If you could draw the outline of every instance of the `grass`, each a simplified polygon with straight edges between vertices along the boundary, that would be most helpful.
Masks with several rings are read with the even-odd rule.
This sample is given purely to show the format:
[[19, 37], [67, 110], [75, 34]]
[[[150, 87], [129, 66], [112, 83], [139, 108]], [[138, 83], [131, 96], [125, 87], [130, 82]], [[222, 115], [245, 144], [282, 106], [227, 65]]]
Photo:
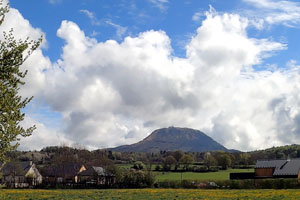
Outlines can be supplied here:
[[[253, 168], [249, 169], [235, 169], [221, 170], [217, 172], [207, 172], [203, 173], [189, 172], [183, 172], [182, 175], [182, 180], [229, 180], [229, 174], [231, 173], [244, 172], [254, 172]], [[181, 180], [181, 173], [179, 172], [153, 172], [156, 176], [156, 180], [158, 181], [173, 180]], [[116, 165], [121, 169], [129, 169], [134, 165], [132, 164], [119, 164], [121, 165]], [[156, 165], [152, 165], [152, 170], [154, 170]]]
[[284, 200], [282, 199], [294, 200], [299, 199], [300, 194], [300, 190], [211, 190], [189, 189], [138, 189], [94, 190], [32, 190], [0, 189], [0, 200], [20, 199], [27, 200], [31, 199], [40, 200], [44, 199], [75, 200], [83, 199], [90, 200], [96, 199], [107, 200], [133, 200], [137, 199], [150, 200], [167, 200], [165, 199], [180, 200], [187, 199], [202, 200], [206, 199], [213, 200], [248, 200], [252, 199], [259, 200], [264, 200], [268, 199], [277, 200]]
[[121, 169], [129, 169], [134, 165], [132, 164], [117, 164], [116, 166], [120, 168]]
[[[183, 172], [182, 175], [182, 180], [229, 180], [229, 173], [238, 172], [254, 172], [254, 169], [229, 169], [227, 170], [221, 170], [217, 172], [196, 173], [194, 172]], [[177, 172], [160, 172], [156, 173], [156, 179], [157, 181], [172, 180], [181, 180], [181, 173]]]

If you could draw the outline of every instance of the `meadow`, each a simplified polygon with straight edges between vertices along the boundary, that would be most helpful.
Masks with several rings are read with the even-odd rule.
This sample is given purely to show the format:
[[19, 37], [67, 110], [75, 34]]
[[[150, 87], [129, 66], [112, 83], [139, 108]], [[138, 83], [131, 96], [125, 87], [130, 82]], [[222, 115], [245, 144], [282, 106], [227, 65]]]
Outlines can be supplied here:
[[203, 173], [189, 172], [182, 172], [184, 173], [176, 172], [157, 172], [155, 173], [157, 182], [158, 181], [162, 181], [171, 180], [169, 181], [177, 180], [181, 180], [181, 176], [183, 181], [184, 180], [229, 180], [229, 174], [235, 172], [235, 173], [240, 172], [254, 172], [254, 169], [229, 169], [227, 170], [221, 170], [217, 172], [207, 172]]
[[28, 200], [30, 199], [39, 200], [45, 199], [74, 200], [84, 199], [89, 200], [95, 199], [108, 200], [141, 200], [139, 199], [148, 200], [164, 200], [168, 199], [177, 200], [189, 199], [214, 200], [248, 200], [252, 199], [259, 200], [264, 200], [269, 199], [276, 200], [283, 199], [294, 200], [299, 199], [300, 194], [300, 190], [213, 190], [191, 189], [131, 189], [87, 190], [34, 190], [0, 189], [0, 199], [3, 200], [19, 199]]
[[[182, 172], [184, 173], [176, 172], [160, 172], [154, 171], [155, 167], [155, 165], [153, 165], [151, 169], [155, 175], [156, 182], [157, 181], [165, 181], [170, 180], [170, 181], [191, 180], [201, 180], [199, 181], [205, 180], [207, 181], [212, 180], [210, 181], [217, 180], [229, 180], [229, 173], [248, 172], [254, 172], [254, 168], [246, 169], [232, 169], [230, 168], [226, 170], [220, 170], [216, 172], [206, 172], [202, 173], [196, 172]], [[122, 165], [117, 165], [119, 168], [124, 169], [129, 169], [133, 166], [129, 164], [124, 164]]]

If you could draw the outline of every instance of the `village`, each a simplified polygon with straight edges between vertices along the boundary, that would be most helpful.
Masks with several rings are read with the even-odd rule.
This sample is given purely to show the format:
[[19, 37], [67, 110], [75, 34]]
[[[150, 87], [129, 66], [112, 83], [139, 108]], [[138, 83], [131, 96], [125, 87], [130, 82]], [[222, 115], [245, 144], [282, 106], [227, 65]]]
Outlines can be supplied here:
[[[162, 169], [158, 169], [159, 163], [156, 163], [156, 166], [151, 169], [140, 166], [142, 164], [136, 164], [127, 171], [127, 173], [121, 181], [120, 176], [120, 169], [114, 171], [108, 170], [100, 166], [94, 166], [73, 162], [69, 162], [65, 161], [61, 163], [41, 168], [36, 165], [33, 161], [12, 161], [1, 165], [0, 175], [1, 173], [1, 183], [7, 188], [76, 188], [80, 189], [91, 188], [128, 188], [151, 187], [163, 187], [160, 182], [154, 180], [155, 176], [158, 172], [163, 173], [172, 173], [173, 170], [169, 168]], [[274, 160], [257, 160], [253, 172], [236, 172], [228, 173], [228, 178], [233, 184], [234, 181], [257, 180], [258, 182], [262, 180], [290, 180], [295, 183], [292, 187], [300, 180], [300, 159], [286, 159]], [[216, 184], [218, 178], [215, 180], [201, 180], [197, 186], [195, 181], [194, 183], [195, 188], [201, 188], [205, 189], [214, 188], [222, 188], [220, 183]], [[127, 183], [133, 180], [147, 183], [142, 177], [146, 178], [147, 175], [149, 175], [148, 179], [150, 180], [149, 185], [131, 185]], [[187, 173], [194, 167], [190, 166], [184, 171], [180, 170]], [[198, 173], [213, 173], [215, 172], [200, 171]], [[170, 184], [173, 181], [169, 180], [169, 187], [173, 187]], [[185, 184], [178, 187], [187, 187]], [[226, 186], [225, 188], [229, 188], [234, 186]], [[135, 163], [143, 163], [139, 161]], [[205, 184], [209, 182], [209, 186]]]
[[31, 161], [23, 161], [21, 162], [10, 162], [4, 165], [1, 170], [2, 176], [1, 183], [10, 188], [32, 188], [37, 187], [43, 185], [51, 186], [62, 185], [70, 186], [79, 185], [83, 185], [87, 187], [112, 187], [115, 181], [115, 176], [112, 174], [106, 172], [102, 167], [92, 166], [88, 168], [82, 164], [76, 163], [62, 163], [61, 165], [49, 167], [41, 171], [38, 170], [35, 164]]

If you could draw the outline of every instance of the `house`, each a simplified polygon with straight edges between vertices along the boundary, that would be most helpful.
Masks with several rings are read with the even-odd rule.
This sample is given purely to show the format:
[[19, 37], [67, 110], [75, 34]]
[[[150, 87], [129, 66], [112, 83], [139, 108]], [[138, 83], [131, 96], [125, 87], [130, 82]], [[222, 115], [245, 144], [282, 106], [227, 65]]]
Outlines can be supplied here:
[[1, 170], [2, 176], [2, 183], [6, 185], [7, 187], [22, 188], [30, 187], [38, 185], [42, 183], [42, 177], [35, 165], [32, 161], [27, 161], [19, 162], [15, 161], [17, 162], [10, 162], [5, 164]]
[[79, 173], [78, 175], [79, 183], [101, 186], [108, 186], [112, 185], [115, 181], [115, 176], [109, 173], [108, 173], [101, 167], [92, 166], [86, 170]]
[[77, 163], [62, 163], [64, 164], [54, 165], [49, 167], [43, 170], [42, 172], [44, 179], [44, 183], [56, 184], [59, 183], [65, 184], [68, 183], [72, 184], [73, 183], [77, 183], [78, 181], [78, 173], [82, 172], [82, 171], [86, 170], [86, 168], [83, 164]]
[[255, 178], [300, 178], [300, 172], [299, 174], [300, 166], [300, 159], [294, 159], [292, 160], [258, 160], [255, 166]]

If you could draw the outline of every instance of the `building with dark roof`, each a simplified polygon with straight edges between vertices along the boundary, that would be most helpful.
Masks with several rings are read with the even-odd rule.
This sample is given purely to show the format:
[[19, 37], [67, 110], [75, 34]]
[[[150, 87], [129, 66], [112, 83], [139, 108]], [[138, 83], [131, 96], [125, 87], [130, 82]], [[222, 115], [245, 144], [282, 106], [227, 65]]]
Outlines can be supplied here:
[[255, 166], [255, 178], [296, 178], [300, 177], [300, 172], [299, 174], [300, 166], [300, 159], [295, 159], [291, 160], [258, 160]]
[[115, 181], [115, 176], [112, 174], [108, 173], [101, 167], [92, 166], [86, 170], [79, 173], [78, 175], [79, 183], [94, 185], [101, 186], [108, 186], [112, 185]]
[[5, 164], [1, 170], [2, 176], [2, 183], [6, 185], [8, 187], [21, 188], [34, 186], [38, 185], [42, 183], [42, 177], [35, 165], [32, 161], [26, 161], [24, 162], [10, 162]]
[[42, 171], [42, 174], [44, 178], [44, 182], [47, 183], [53, 184], [60, 183], [77, 183], [78, 181], [78, 173], [82, 172], [82, 171], [86, 170], [86, 168], [83, 164], [77, 163], [64, 163], [62, 164], [50, 166]]

